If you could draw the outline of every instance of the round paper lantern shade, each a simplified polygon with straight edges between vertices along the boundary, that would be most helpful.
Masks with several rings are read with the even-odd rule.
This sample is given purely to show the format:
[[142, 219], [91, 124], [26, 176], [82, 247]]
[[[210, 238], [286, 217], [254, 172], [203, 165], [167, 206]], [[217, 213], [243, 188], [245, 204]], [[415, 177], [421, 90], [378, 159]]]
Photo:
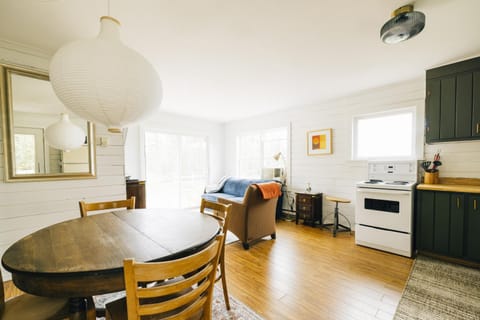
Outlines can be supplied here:
[[84, 144], [85, 138], [85, 134], [83, 130], [78, 126], [72, 123], [69, 118], [68, 114], [61, 114], [61, 120], [53, 124], [46, 128], [45, 133], [46, 138], [47, 142], [51, 147], [65, 151], [69, 151], [80, 147]]
[[50, 81], [56, 94], [66, 107], [84, 119], [103, 124], [113, 132], [119, 132], [122, 127], [137, 121], [151, 113], [160, 105], [162, 94], [161, 82], [154, 68], [145, 58], [135, 51], [123, 45], [119, 39], [118, 21], [110, 17], [101, 17], [101, 32], [96, 39], [80, 40], [68, 44], [57, 51], [50, 64]]

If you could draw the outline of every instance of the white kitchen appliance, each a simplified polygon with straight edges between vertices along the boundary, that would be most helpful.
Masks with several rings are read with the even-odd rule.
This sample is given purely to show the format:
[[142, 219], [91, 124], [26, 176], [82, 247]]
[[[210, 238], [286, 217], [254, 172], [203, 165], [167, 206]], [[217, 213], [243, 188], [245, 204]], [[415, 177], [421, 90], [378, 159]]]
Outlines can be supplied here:
[[418, 176], [417, 161], [399, 161], [381, 162], [368, 162], [368, 180], [357, 183], [355, 215], [356, 224], [355, 239], [356, 244], [374, 248], [409, 257], [412, 255], [412, 247], [414, 191]]

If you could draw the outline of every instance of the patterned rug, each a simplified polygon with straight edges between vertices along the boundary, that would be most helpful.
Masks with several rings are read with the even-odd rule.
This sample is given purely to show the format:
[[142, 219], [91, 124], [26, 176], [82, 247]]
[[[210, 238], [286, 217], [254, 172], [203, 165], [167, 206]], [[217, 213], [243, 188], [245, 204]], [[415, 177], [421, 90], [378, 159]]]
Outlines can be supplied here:
[[[227, 312], [224, 301], [223, 292], [221, 286], [215, 285], [214, 293], [214, 297], [212, 303], [212, 320], [261, 320], [263, 319], [252, 310], [240, 302], [230, 295], [230, 303], [231, 309]], [[125, 293], [117, 293], [113, 294], [99, 296], [94, 297], [96, 307], [97, 306], [101, 306], [110, 301], [115, 300], [122, 297]], [[101, 317], [97, 317], [97, 320], [104, 320], [105, 318]]]
[[394, 320], [480, 320], [480, 270], [465, 267], [458, 265], [445, 262], [422, 256], [418, 256], [416, 259], [401, 299], [397, 308]]

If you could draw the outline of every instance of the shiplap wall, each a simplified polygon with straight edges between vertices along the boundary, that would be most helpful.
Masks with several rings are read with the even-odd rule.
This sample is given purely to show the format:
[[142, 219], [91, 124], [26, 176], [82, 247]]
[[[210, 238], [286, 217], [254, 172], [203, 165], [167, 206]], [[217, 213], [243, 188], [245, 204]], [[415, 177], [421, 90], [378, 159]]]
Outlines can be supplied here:
[[[105, 127], [96, 126], [96, 136], [108, 137], [109, 143], [107, 147], [96, 146], [97, 178], [93, 179], [36, 182], [24, 182], [4, 183], [4, 161], [3, 148], [0, 149], [0, 257], [12, 243], [24, 236], [49, 225], [79, 216], [78, 200], [97, 201], [125, 198], [126, 194], [124, 171], [124, 137], [120, 134], [109, 134]], [[34, 48], [25, 47], [11, 42], [0, 41], [0, 62], [31, 67], [41, 70], [48, 70], [49, 53], [40, 52]], [[4, 280], [10, 279], [10, 274], [2, 269]], [[3, 147], [3, 137], [0, 133], [0, 142]]]
[[439, 167], [439, 177], [457, 177], [480, 178], [480, 141], [465, 141], [442, 143], [438, 143], [425, 146], [425, 159], [431, 161], [432, 161], [433, 157], [436, 152], [440, 152], [442, 166]]
[[[355, 182], [367, 179], [367, 166], [365, 161], [351, 161], [352, 120], [354, 116], [407, 107], [416, 107], [417, 113], [416, 125], [417, 158], [431, 160], [435, 152], [440, 151], [442, 164], [440, 168], [440, 177], [459, 177], [480, 178], [480, 141], [469, 141], [431, 144], [424, 144], [424, 112], [425, 80], [422, 78], [371, 90], [313, 106], [282, 111], [259, 117], [232, 122], [226, 125], [226, 135], [225, 142], [226, 154], [236, 155], [235, 138], [239, 133], [253, 131], [262, 128], [289, 127], [291, 140], [290, 153], [287, 165], [287, 184], [289, 190], [304, 190], [307, 183], [311, 183], [312, 191], [345, 198], [353, 200], [350, 204], [341, 204], [340, 209], [354, 225], [355, 199]], [[333, 144], [333, 155], [307, 156], [306, 134], [310, 130], [332, 128]], [[235, 156], [227, 156], [226, 161], [226, 173], [231, 176], [236, 174]], [[324, 216], [333, 212], [334, 204], [324, 201], [323, 208]]]
[[[367, 179], [367, 166], [365, 161], [351, 161], [352, 120], [354, 116], [384, 111], [391, 109], [410, 107], [416, 107], [417, 113], [417, 130], [418, 158], [422, 159], [423, 155], [424, 94], [425, 90], [424, 79], [414, 79], [414, 80], [371, 90], [354, 95], [308, 107], [298, 108], [282, 111], [259, 117], [237, 121], [227, 124], [226, 129], [226, 153], [232, 155], [227, 158], [226, 168], [229, 175], [235, 175], [236, 171], [235, 154], [235, 138], [239, 133], [255, 130], [261, 128], [286, 126], [290, 128], [291, 142], [289, 161], [287, 172], [287, 185], [290, 190], [304, 190], [307, 183], [311, 183], [312, 192], [321, 192], [325, 195], [343, 197], [353, 201], [349, 204], [341, 204], [340, 209], [354, 225], [355, 191], [355, 182]], [[332, 127], [333, 154], [320, 156], [307, 156], [307, 131]], [[334, 204], [324, 200], [323, 208], [324, 216], [333, 212]]]

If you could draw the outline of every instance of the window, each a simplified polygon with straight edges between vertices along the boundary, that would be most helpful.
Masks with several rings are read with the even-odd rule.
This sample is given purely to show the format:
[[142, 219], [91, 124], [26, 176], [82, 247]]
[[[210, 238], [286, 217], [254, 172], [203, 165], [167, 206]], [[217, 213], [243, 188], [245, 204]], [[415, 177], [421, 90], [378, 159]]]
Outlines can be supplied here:
[[402, 159], [415, 159], [415, 108], [408, 108], [406, 109], [399, 109], [386, 112], [354, 117], [353, 122], [353, 159], [359, 160], [366, 159], [372, 160], [389, 159], [401, 160]]
[[198, 206], [200, 197], [207, 182], [208, 174], [208, 145], [206, 137], [196, 136], [188, 136], [146, 131], [145, 134], [145, 145], [146, 179], [147, 179], [146, 190], [147, 207], [158, 207], [181, 208]]
[[[286, 158], [288, 149], [288, 128], [277, 128], [260, 132], [244, 134], [244, 135], [237, 136], [237, 174], [242, 177], [249, 178], [260, 178], [265, 177], [265, 173], [262, 169], [271, 168], [285, 168], [286, 163], [282, 162]], [[281, 152], [284, 158], [277, 161], [272, 157], [279, 152]]]

